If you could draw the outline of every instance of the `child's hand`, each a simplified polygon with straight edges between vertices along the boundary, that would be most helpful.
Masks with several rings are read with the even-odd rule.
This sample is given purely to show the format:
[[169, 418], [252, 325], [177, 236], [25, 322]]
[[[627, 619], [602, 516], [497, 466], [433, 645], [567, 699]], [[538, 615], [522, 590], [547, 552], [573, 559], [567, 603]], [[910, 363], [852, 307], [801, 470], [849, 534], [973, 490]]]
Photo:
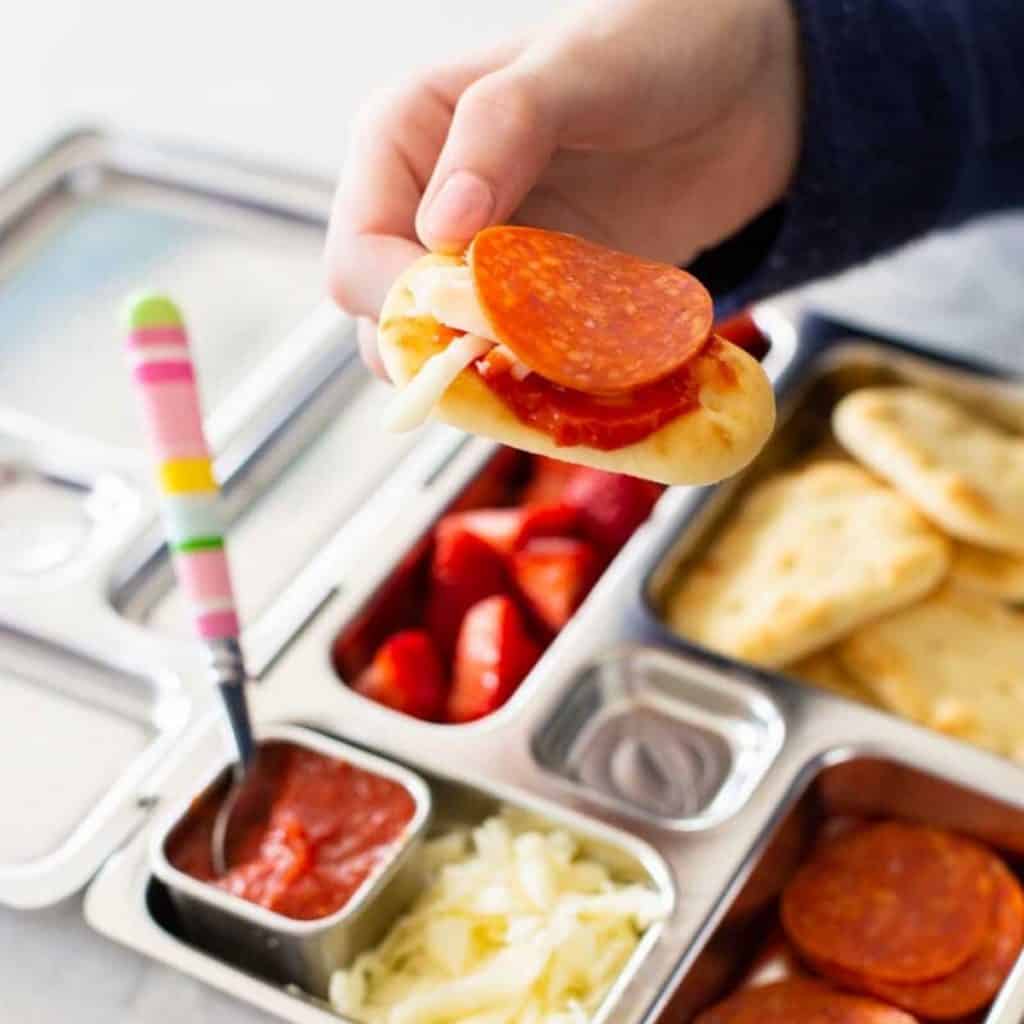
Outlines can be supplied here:
[[511, 220], [570, 232], [648, 257], [680, 265], [733, 233], [781, 197], [796, 166], [801, 125], [801, 78], [793, 15], [786, 0], [593, 0], [523, 45], [513, 45], [461, 64], [441, 66], [366, 107], [358, 119], [336, 199], [326, 252], [331, 294], [344, 309], [362, 318], [361, 341], [366, 361], [379, 370], [372, 322], [394, 277], [427, 248], [460, 250], [483, 226]]

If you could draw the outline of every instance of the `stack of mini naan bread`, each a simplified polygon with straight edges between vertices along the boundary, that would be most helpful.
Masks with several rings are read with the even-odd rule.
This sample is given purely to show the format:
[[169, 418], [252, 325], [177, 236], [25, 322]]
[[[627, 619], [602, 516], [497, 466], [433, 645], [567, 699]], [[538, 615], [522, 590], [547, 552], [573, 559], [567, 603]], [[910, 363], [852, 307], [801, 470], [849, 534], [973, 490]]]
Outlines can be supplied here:
[[759, 484], [668, 600], [668, 622], [687, 638], [731, 656], [782, 671], [842, 695], [878, 706], [1024, 762], [1024, 613], [1016, 606], [1024, 606], [1024, 437], [1011, 434], [943, 395], [907, 386], [856, 390], [838, 403], [831, 418], [834, 437], [842, 447]]

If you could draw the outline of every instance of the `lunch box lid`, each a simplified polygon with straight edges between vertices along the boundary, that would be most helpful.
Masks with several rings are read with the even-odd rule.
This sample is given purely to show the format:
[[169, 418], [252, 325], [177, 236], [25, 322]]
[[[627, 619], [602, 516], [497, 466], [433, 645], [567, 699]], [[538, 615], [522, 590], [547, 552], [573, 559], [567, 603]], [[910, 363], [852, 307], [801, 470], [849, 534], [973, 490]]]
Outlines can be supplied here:
[[[354, 388], [369, 380], [358, 359], [352, 322], [327, 303], [316, 304], [322, 238], [332, 191], [328, 182], [94, 131], [79, 131], [58, 139], [0, 188], [0, 317], [13, 369], [0, 389], [0, 512], [12, 510], [13, 527], [0, 521], [0, 797], [0, 903], [25, 909], [55, 904], [82, 888], [106, 860], [151, 819], [162, 799], [161, 778], [189, 733], [220, 713], [196, 643], [131, 621], [126, 605], [139, 597], [132, 581], [156, 579], [166, 562], [146, 460], [134, 421], [123, 419], [120, 403], [128, 381], [118, 334], [116, 299], [149, 282], [178, 292], [187, 308], [199, 307], [198, 324], [231, 333], [226, 352], [196, 332], [197, 361], [204, 376], [207, 422], [231, 518], [263, 496], [309, 443], [346, 414]], [[324, 600], [288, 593], [244, 629], [250, 672], [257, 676]], [[409, 451], [409, 443], [381, 454], [376, 482], [368, 476], [360, 486], [375, 487]], [[242, 262], [214, 294], [198, 286], [234, 259]], [[87, 400], [77, 409], [52, 393], [76, 387]], [[113, 386], [80, 388], [84, 370]], [[56, 316], [67, 322], [67, 337], [52, 344]], [[268, 323], [276, 297], [295, 292]], [[41, 339], [51, 346], [40, 354], [29, 351]], [[369, 430], [365, 409], [358, 429]]]

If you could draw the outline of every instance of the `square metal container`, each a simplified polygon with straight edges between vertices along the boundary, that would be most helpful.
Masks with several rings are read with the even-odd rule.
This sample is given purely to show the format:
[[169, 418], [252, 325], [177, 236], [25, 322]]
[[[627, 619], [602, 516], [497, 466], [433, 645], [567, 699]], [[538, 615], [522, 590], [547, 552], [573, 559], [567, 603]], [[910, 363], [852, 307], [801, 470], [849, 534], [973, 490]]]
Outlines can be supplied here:
[[240, 898], [179, 871], [166, 859], [166, 844], [175, 827], [186, 818], [197, 797], [224, 790], [231, 769], [227, 760], [201, 784], [200, 792], [165, 811], [152, 827], [150, 853], [153, 873], [166, 887], [177, 911], [183, 932], [196, 944], [216, 956], [227, 958], [253, 973], [286, 985], [294, 985], [316, 996], [325, 997], [331, 971], [377, 941], [399, 911], [408, 904], [417, 889], [418, 873], [415, 858], [430, 822], [431, 798], [427, 785], [410, 770], [313, 730], [279, 726], [262, 730], [260, 743], [281, 742], [308, 749], [396, 782], [408, 792], [414, 801], [414, 813], [398, 843], [342, 907], [327, 917], [314, 920], [294, 920]]
[[627, 814], [635, 815], [670, 830], [693, 831], [715, 827], [739, 811], [768, 770], [782, 745], [786, 727], [775, 704], [754, 687], [736, 680], [705, 676], [674, 655], [650, 648], [638, 648], [610, 654], [585, 670], [546, 724], [534, 735], [533, 750], [539, 763], [591, 797]]

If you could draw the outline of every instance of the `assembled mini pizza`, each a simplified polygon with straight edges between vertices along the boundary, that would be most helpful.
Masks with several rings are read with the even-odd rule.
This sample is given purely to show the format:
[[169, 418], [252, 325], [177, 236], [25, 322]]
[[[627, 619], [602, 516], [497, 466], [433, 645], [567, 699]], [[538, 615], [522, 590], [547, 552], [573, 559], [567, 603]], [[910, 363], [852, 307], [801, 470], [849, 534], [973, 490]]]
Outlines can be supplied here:
[[712, 300], [701, 284], [683, 270], [609, 250], [573, 236], [523, 227], [501, 226], [479, 233], [463, 258], [429, 254], [398, 278], [381, 311], [379, 338], [382, 360], [399, 393], [387, 416], [392, 429], [409, 430], [431, 417], [523, 450], [670, 484], [707, 484], [737, 472], [757, 454], [773, 430], [775, 413], [772, 387], [760, 364], [742, 349], [712, 334]]

